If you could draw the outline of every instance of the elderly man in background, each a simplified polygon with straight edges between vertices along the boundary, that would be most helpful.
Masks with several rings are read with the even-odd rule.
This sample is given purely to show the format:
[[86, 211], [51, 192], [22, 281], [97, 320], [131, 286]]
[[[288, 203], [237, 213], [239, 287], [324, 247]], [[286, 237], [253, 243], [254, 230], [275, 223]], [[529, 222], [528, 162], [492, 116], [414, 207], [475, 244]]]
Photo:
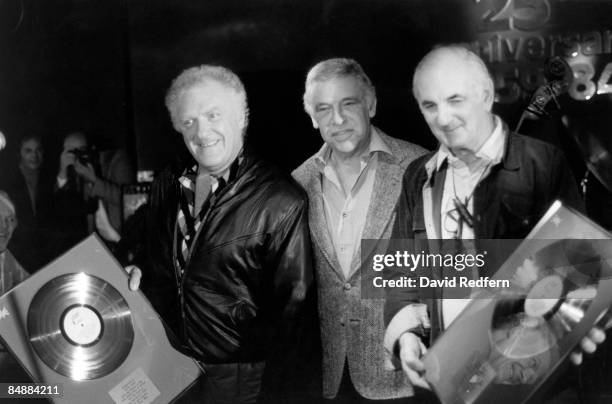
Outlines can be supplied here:
[[143, 289], [161, 315], [178, 337], [177, 347], [202, 364], [205, 374], [201, 380], [197, 401], [209, 403], [254, 403], [258, 398], [266, 362], [275, 352], [283, 352], [283, 342], [288, 340], [311, 279], [311, 255], [307, 219], [307, 199], [303, 192], [291, 178], [252, 155], [243, 145], [249, 119], [245, 87], [235, 73], [223, 67], [205, 65], [185, 70], [173, 81], [165, 100], [174, 127], [180, 134], [193, 159], [165, 169], [153, 183], [150, 199], [144, 210], [143, 248], [136, 248], [144, 253], [134, 259], [137, 267], [128, 267], [131, 288], [135, 288], [143, 276]]
[[[2, 295], [22, 281], [26, 279], [28, 273], [24, 270], [11, 253], [7, 250], [7, 246], [17, 225], [17, 220], [15, 207], [5, 192], [0, 191], [0, 295]], [[0, 382], [30, 382], [30, 380], [20, 366], [3, 347], [0, 342]]]
[[[398, 239], [485, 239], [524, 238], [556, 198], [579, 209], [582, 205], [577, 187], [562, 152], [550, 144], [511, 132], [500, 118], [492, 113], [495, 92], [493, 82], [484, 63], [476, 54], [459, 45], [437, 47], [427, 54], [416, 68], [413, 79], [413, 92], [420, 109], [432, 132], [441, 144], [438, 150], [421, 157], [409, 166], [405, 174], [392, 237]], [[469, 299], [444, 299], [442, 290], [437, 294], [441, 298], [421, 300], [418, 289], [398, 288], [389, 292], [385, 312], [386, 323], [385, 346], [402, 367], [414, 385], [429, 388], [422, 375], [423, 365], [421, 358], [425, 351], [425, 345], [432, 341], [450, 325], [468, 303]], [[592, 352], [605, 336], [601, 330], [594, 328], [582, 344], [583, 351]], [[574, 363], [581, 360], [581, 353], [573, 353]], [[426, 339], [430, 328], [430, 341]]]
[[310, 205], [309, 221], [314, 250], [323, 356], [323, 397], [341, 402], [366, 402], [370, 400], [395, 399], [412, 395], [412, 389], [401, 372], [384, 370], [384, 351], [381, 344], [384, 328], [382, 299], [362, 299], [360, 265], [361, 239], [381, 239], [389, 237], [403, 172], [409, 163], [426, 151], [421, 147], [386, 135], [371, 124], [370, 119], [375, 116], [377, 101], [374, 87], [360, 65], [352, 59], [329, 59], [316, 64], [308, 73], [305, 86], [304, 107], [324, 142], [322, 148], [294, 171], [293, 175], [308, 193]]
[[17, 221], [16, 210], [14, 205], [5, 192], [0, 191], [0, 296], [25, 279], [28, 275], [27, 273], [16, 260], [12, 254], [7, 250], [7, 246], [17, 226]]

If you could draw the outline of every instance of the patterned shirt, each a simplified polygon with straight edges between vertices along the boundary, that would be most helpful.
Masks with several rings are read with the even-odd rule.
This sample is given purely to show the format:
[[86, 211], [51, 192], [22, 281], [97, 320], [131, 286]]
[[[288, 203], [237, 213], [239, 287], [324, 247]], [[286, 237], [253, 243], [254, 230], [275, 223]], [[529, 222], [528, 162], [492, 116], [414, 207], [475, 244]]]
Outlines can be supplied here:
[[[239, 166], [243, 159], [241, 155], [232, 164], [228, 170], [218, 176], [210, 175], [197, 175], [198, 168], [197, 164], [185, 170], [183, 174], [179, 179], [181, 190], [177, 215], [177, 224], [178, 230], [176, 235], [177, 251], [180, 252], [176, 255], [177, 261], [177, 266], [180, 270], [181, 276], [184, 270], [188, 259], [191, 246], [209, 210], [214, 199], [228, 183], [233, 181], [236, 178]], [[198, 212], [196, 212], [196, 187], [200, 188], [199, 192], [204, 192], [204, 199]]]

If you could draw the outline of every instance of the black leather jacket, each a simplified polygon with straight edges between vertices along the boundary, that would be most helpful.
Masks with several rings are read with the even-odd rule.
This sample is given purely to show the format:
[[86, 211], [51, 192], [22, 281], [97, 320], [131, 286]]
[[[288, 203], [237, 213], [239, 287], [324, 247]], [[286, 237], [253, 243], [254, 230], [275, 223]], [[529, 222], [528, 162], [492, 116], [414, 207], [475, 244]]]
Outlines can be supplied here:
[[206, 363], [256, 362], [266, 359], [279, 341], [280, 335], [292, 328], [297, 313], [312, 279], [311, 252], [307, 218], [307, 199], [305, 194], [293, 180], [276, 169], [246, 154], [236, 177], [214, 196], [193, 243], [182, 278], [177, 274], [175, 266], [176, 222], [180, 191], [178, 180], [184, 167], [168, 168], [160, 174], [154, 183], [143, 223], [146, 242], [135, 262], [143, 268], [143, 290], [162, 317], [179, 338], [177, 347], [185, 353]]
[[[580, 210], [584, 209], [577, 185], [561, 151], [550, 144], [508, 131], [502, 162], [491, 168], [490, 174], [479, 183], [474, 192], [474, 209], [476, 222], [474, 227], [475, 239], [523, 239], [555, 200], [559, 199], [568, 205]], [[404, 175], [402, 192], [398, 203], [396, 220], [392, 233], [392, 239], [421, 239], [427, 237], [424, 220], [423, 207], [423, 186], [427, 178], [425, 164], [434, 156], [434, 151], [412, 162], [408, 167]], [[419, 290], [414, 288], [396, 288], [388, 292], [385, 304], [385, 324], [388, 325], [392, 318], [407, 304], [420, 301]], [[428, 309], [431, 316], [431, 339], [435, 339], [441, 332], [441, 306], [436, 299], [427, 299]]]

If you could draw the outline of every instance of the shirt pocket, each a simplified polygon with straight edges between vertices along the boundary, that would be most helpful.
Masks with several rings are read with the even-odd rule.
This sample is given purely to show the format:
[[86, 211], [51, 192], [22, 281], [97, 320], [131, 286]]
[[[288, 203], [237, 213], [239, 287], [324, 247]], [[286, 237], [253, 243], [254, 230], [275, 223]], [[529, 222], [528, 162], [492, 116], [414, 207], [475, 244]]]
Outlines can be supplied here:
[[534, 211], [535, 201], [533, 197], [530, 193], [525, 194], [513, 193], [506, 193], [501, 197], [500, 212], [498, 218], [500, 222], [498, 227], [501, 231], [501, 236], [512, 238], [521, 238], [525, 237], [538, 221], [539, 217], [539, 212]]
[[232, 322], [238, 331], [245, 331], [249, 329], [255, 321], [257, 314], [256, 308], [254, 304], [245, 298], [241, 298], [234, 302], [232, 306], [229, 314]]

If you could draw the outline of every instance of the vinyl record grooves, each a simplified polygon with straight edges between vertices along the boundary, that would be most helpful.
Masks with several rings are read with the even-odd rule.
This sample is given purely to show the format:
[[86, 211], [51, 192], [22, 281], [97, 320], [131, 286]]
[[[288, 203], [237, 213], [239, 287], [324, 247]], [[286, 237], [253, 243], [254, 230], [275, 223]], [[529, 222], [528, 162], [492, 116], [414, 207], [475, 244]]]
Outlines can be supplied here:
[[492, 344], [499, 356], [494, 362], [497, 382], [505, 384], [530, 384], [535, 382], [559, 356], [559, 345], [579, 324], [597, 294], [597, 275], [600, 269], [597, 263], [578, 261], [559, 253], [560, 244], [553, 244], [530, 258], [526, 259], [516, 272], [514, 279], [514, 291], [510, 296], [506, 295], [497, 302], [493, 314], [490, 335]]
[[[489, 273], [493, 279], [510, 281], [503, 286], [476, 293], [460, 315], [436, 340], [424, 356], [425, 378], [442, 404], [535, 403], [550, 399], [550, 393], [567, 381], [565, 369], [569, 356], [593, 327], [609, 321], [612, 304], [612, 235], [578, 212], [564, 206], [557, 200], [529, 234], [499, 267], [493, 260]], [[482, 251], [503, 251], [507, 242], [499, 240], [487, 245], [482, 240]], [[569, 398], [564, 394], [557, 397]]]
[[37, 354], [46, 365], [60, 374], [74, 380], [90, 380], [105, 376], [120, 366], [130, 352], [134, 337], [132, 318], [128, 305], [121, 295], [113, 286], [99, 278], [83, 273], [75, 273], [59, 276], [49, 281], [40, 288], [32, 300], [27, 314], [27, 327], [30, 342]]

